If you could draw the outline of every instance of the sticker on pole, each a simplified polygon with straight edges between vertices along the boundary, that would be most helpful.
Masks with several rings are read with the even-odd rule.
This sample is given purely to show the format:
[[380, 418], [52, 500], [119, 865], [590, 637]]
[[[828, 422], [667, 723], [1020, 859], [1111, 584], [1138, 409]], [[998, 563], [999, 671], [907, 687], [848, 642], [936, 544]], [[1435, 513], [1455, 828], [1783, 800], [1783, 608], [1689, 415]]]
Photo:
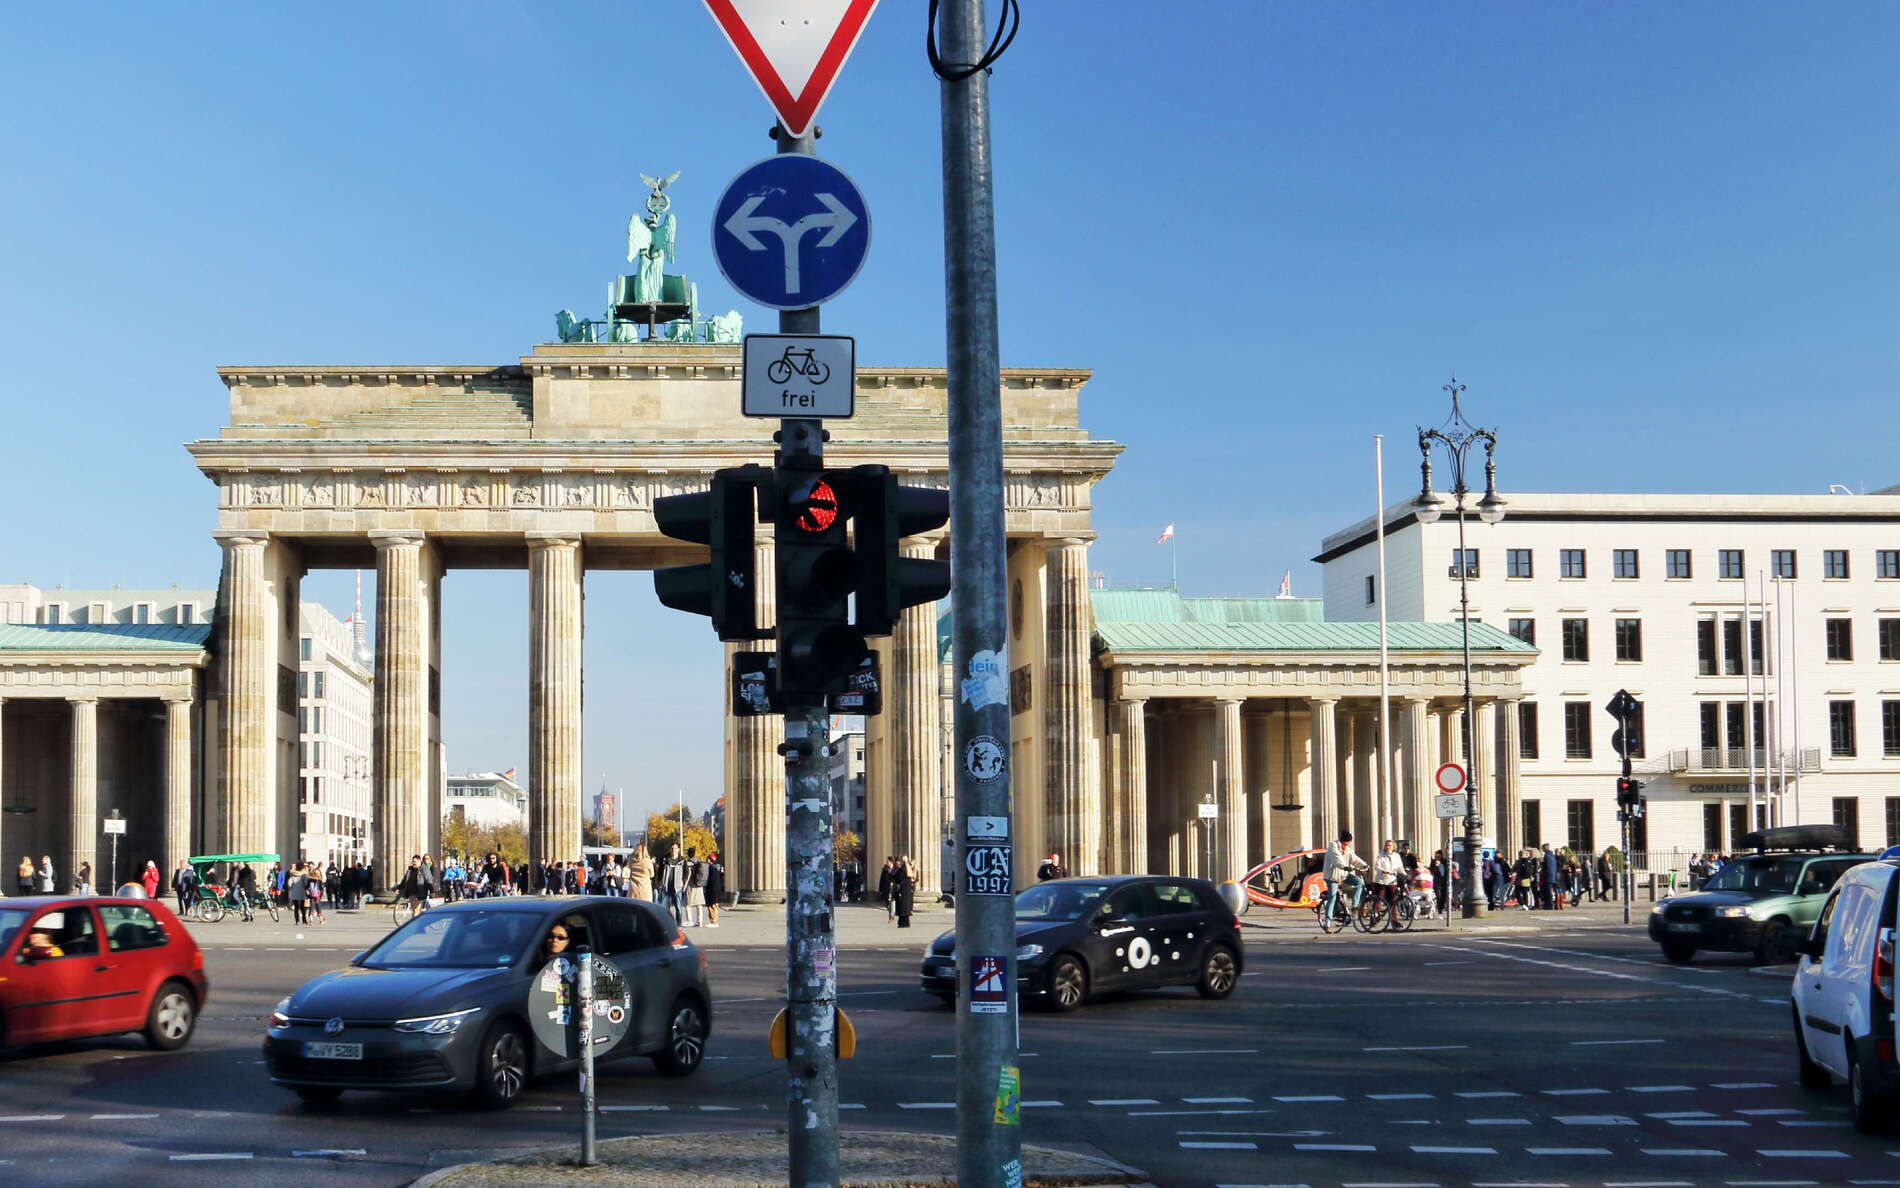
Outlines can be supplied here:
[[1005, 816], [991, 816], [971, 815], [966, 818], [966, 837], [973, 841], [986, 840], [1006, 840], [1009, 836], [1009, 818]]
[[969, 999], [971, 1012], [982, 1014], [1007, 1014], [1007, 962], [1003, 956], [973, 956], [971, 965]]
[[1007, 768], [1007, 755], [1003, 746], [994, 736], [980, 735], [973, 739], [966, 745], [964, 757], [965, 771], [978, 783], [990, 783], [1001, 777]]
[[961, 699], [979, 711], [989, 705], [1002, 705], [1008, 703], [1008, 690], [1005, 672], [1007, 664], [1006, 650], [986, 650], [977, 651], [968, 661], [966, 677], [962, 680]]
[[993, 1122], [1000, 1125], [1018, 1125], [1020, 1120], [1020, 1072], [1018, 1066], [1003, 1066], [999, 1071], [999, 1079], [995, 1102]]
[[1440, 791], [1448, 794], [1462, 792], [1466, 783], [1466, 772], [1462, 766], [1454, 762], [1446, 762], [1435, 771], [1434, 780]]
[[1006, 844], [966, 844], [964, 851], [964, 866], [963, 893], [968, 895], [1007, 896], [1012, 894], [1011, 847]]
[[704, 0], [708, 10], [785, 127], [794, 137], [806, 133], [879, 0]]
[[815, 335], [748, 334], [743, 339], [742, 412], [745, 416], [770, 417], [850, 418], [854, 413], [855, 339], [849, 336]]

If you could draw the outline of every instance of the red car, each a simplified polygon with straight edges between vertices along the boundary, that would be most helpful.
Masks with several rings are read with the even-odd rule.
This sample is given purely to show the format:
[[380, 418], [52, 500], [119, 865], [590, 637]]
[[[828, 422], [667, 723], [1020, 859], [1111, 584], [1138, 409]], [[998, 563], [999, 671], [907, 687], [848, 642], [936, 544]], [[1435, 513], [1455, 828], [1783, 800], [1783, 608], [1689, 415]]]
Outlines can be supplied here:
[[186, 1044], [209, 992], [202, 952], [175, 915], [160, 902], [141, 898], [42, 896], [0, 899], [0, 1047], [141, 1030], [152, 1047], [170, 1051]]

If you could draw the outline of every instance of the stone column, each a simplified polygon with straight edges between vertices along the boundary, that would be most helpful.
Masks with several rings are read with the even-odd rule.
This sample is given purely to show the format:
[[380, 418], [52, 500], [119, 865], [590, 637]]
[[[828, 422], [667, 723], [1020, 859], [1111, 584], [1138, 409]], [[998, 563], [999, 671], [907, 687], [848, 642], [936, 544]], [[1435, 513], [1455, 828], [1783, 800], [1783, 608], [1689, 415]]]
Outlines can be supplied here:
[[1239, 878], [1247, 869], [1248, 840], [1249, 836], [1246, 801], [1243, 784], [1242, 709], [1244, 700], [1237, 698], [1219, 698], [1216, 703], [1217, 798], [1221, 817], [1215, 870], [1209, 876], [1217, 882]]
[[[788, 816], [784, 760], [776, 750], [783, 740], [783, 718], [777, 714], [732, 719], [733, 769], [728, 806], [729, 887], [746, 903], [777, 903], [785, 899], [786, 871], [785, 830]], [[776, 586], [775, 549], [770, 536], [754, 537], [758, 625], [772, 626]], [[867, 855], [867, 884], [873, 884], [883, 857]], [[743, 645], [749, 650], [773, 651], [771, 641]], [[870, 782], [867, 776], [867, 815], [870, 808]]]
[[[937, 610], [935, 602], [906, 608], [895, 625], [888, 649], [889, 666], [885, 670], [885, 714], [889, 718], [882, 738], [889, 757], [896, 852], [909, 854], [919, 871], [916, 901], [926, 904], [936, 902], [942, 867], [941, 808], [939, 783]], [[916, 559], [934, 558], [937, 547], [933, 540], [913, 539], [901, 543], [901, 556]]]
[[1127, 873], [1149, 873], [1147, 745], [1145, 699], [1133, 698], [1115, 702], [1121, 730], [1121, 770], [1117, 777], [1124, 792], [1122, 807], [1125, 814], [1123, 827], [1124, 849], [1121, 857], [1121, 870]]
[[582, 723], [582, 650], [583, 632], [581, 543], [578, 534], [539, 531], [527, 533], [530, 593], [529, 704], [529, 849], [531, 861], [572, 862], [581, 843]]
[[[99, 886], [97, 792], [98, 753], [97, 732], [97, 699], [89, 696], [69, 699], [72, 714], [71, 737], [71, 805], [70, 822], [71, 850], [64, 875], [69, 880], [76, 876], [83, 862], [92, 870], [91, 879], [95, 887]], [[108, 886], [105, 892], [110, 893], [114, 888]]]
[[1340, 821], [1338, 800], [1339, 792], [1336, 761], [1337, 752], [1336, 698], [1309, 698], [1308, 704], [1312, 719], [1310, 735], [1313, 795], [1314, 802], [1312, 818], [1314, 834], [1310, 845], [1325, 846], [1336, 834]]
[[1494, 781], [1496, 736], [1496, 702], [1492, 699], [1474, 701], [1475, 718], [1473, 725], [1471, 764], [1469, 772], [1477, 792], [1477, 809], [1484, 826], [1494, 838], [1498, 836], [1496, 811], [1498, 790]]
[[1350, 775], [1352, 787], [1348, 795], [1350, 827], [1354, 830], [1356, 846], [1361, 853], [1373, 853], [1381, 840], [1377, 835], [1376, 793], [1377, 732], [1375, 718], [1371, 712], [1356, 712], [1351, 717], [1351, 750]]
[[1407, 696], [1403, 701], [1403, 744], [1404, 764], [1400, 781], [1411, 821], [1411, 835], [1415, 849], [1428, 856], [1440, 832], [1432, 804], [1431, 768], [1428, 729], [1428, 698]]
[[218, 614], [220, 625], [220, 776], [218, 788], [217, 837], [211, 848], [224, 852], [261, 852], [273, 849], [271, 810], [276, 792], [272, 779], [272, 752], [276, 735], [272, 636], [277, 629], [265, 575], [266, 536], [262, 534], [228, 533], [217, 535], [224, 550], [223, 586]]
[[1099, 848], [1099, 807], [1089, 793], [1087, 775], [1091, 714], [1090, 649], [1091, 618], [1087, 587], [1087, 542], [1080, 538], [1065, 538], [1048, 547], [1045, 559], [1047, 604], [1044, 773], [1050, 849], [1060, 852], [1069, 870], [1078, 876], [1098, 873], [1101, 868]]
[[163, 795], [164, 844], [161, 871], [174, 871], [178, 861], [191, 855], [192, 769], [192, 700], [189, 696], [165, 700], [166, 726], [166, 770]]
[[377, 552], [377, 596], [373, 722], [374, 802], [374, 860], [378, 888], [392, 892], [406, 869], [409, 856], [423, 851], [427, 835], [424, 817], [429, 800], [430, 758], [427, 745], [428, 701], [429, 618], [423, 569], [424, 533], [412, 531], [380, 530], [369, 533]]
[[1497, 816], [1494, 832], [1500, 850], [1506, 853], [1513, 852], [1521, 824], [1520, 769], [1521, 731], [1520, 714], [1521, 700], [1516, 697], [1502, 700], [1503, 734], [1495, 767], [1495, 798]]

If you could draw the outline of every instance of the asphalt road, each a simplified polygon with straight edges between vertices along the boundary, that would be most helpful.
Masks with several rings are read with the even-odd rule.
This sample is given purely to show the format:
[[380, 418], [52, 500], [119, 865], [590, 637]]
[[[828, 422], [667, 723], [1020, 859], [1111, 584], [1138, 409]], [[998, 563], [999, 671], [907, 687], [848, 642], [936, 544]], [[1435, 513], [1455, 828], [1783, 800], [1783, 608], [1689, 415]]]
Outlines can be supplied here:
[[[1024, 1139], [1108, 1154], [1168, 1185], [1720, 1185], [1900, 1183], [1900, 1135], [1866, 1138], [1849, 1127], [1842, 1092], [1810, 1093], [1794, 1085], [1786, 980], [1747, 976], [1744, 958], [1705, 957], [1687, 969], [1666, 965], [1640, 933], [1598, 918], [1526, 934], [1319, 937], [1301, 928], [1249, 929], [1249, 970], [1233, 1000], [1210, 1004], [1187, 990], [1123, 996], [1063, 1017], [1031, 1012], [1022, 1019]], [[514, 1111], [493, 1115], [441, 1100], [349, 1093], [335, 1109], [311, 1110], [265, 1080], [257, 1049], [267, 1011], [292, 984], [345, 961], [381, 923], [369, 917], [296, 936], [290, 925], [228, 923], [196, 930], [206, 947], [214, 995], [191, 1046], [176, 1054], [149, 1053], [133, 1036], [0, 1056], [0, 1159], [11, 1182], [94, 1184], [128, 1177], [147, 1184], [297, 1176], [302, 1183], [401, 1184], [429, 1169], [499, 1151], [572, 1142], [579, 1129], [571, 1080], [540, 1082]], [[708, 1064], [687, 1082], [662, 1080], [645, 1061], [603, 1066], [602, 1135], [767, 1128], [782, 1118], [782, 1072], [763, 1047], [782, 981], [782, 949], [769, 946], [769, 915], [695, 936], [710, 948], [717, 1014]], [[860, 1030], [859, 1057], [843, 1066], [846, 1127], [953, 1132], [953, 1016], [916, 987], [917, 955], [936, 927], [900, 934], [867, 914], [844, 932], [841, 1000]]]

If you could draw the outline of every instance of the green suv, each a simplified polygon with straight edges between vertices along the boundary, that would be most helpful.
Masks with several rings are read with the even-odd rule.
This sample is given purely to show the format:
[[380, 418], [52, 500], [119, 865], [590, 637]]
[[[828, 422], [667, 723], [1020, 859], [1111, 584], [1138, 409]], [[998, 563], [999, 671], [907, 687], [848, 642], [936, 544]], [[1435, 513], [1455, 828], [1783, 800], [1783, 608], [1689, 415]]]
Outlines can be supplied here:
[[1742, 840], [1760, 851], [1732, 859], [1696, 892], [1667, 898], [1654, 906], [1648, 919], [1648, 933], [1669, 960], [1681, 963], [1691, 961], [1698, 950], [1753, 952], [1764, 965], [1793, 961], [1797, 945], [1807, 935], [1835, 882], [1846, 869], [1879, 857], [1869, 853], [1842, 853], [1819, 848], [1835, 842], [1846, 844], [1846, 830], [1830, 826], [1794, 826], [1758, 831]]

